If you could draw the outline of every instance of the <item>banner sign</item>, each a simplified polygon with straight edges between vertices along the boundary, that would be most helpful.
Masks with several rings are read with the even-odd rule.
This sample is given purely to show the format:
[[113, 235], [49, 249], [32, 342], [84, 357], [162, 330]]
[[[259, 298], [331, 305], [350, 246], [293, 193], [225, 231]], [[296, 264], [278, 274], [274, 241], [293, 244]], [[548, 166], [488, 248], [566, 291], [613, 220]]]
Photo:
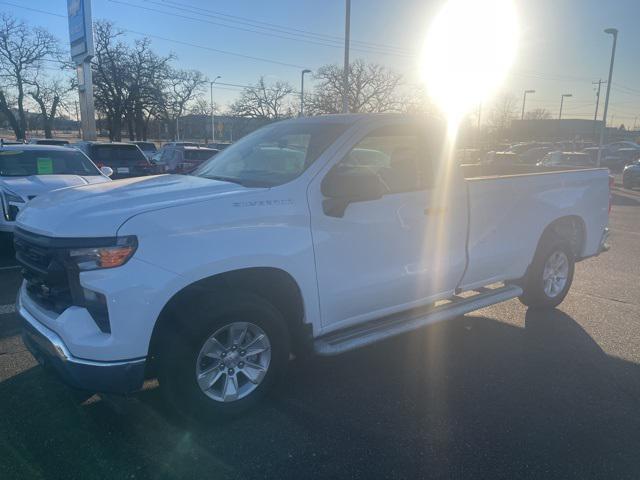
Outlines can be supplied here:
[[94, 54], [93, 37], [90, 0], [67, 0], [69, 36], [71, 51], [71, 57], [76, 63], [80, 63], [91, 58]]

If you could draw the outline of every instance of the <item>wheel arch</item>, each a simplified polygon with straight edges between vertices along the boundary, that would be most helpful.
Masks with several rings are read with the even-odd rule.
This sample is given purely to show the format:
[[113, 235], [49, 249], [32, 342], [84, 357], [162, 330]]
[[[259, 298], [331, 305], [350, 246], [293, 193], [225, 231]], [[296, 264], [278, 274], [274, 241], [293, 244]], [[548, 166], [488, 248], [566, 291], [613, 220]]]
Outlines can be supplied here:
[[533, 256], [530, 263], [532, 263], [541, 246], [552, 236], [563, 238], [569, 241], [576, 260], [582, 256], [585, 247], [586, 239], [586, 226], [583, 218], [578, 215], [567, 215], [558, 218], [549, 223], [545, 228], [540, 236]]
[[161, 340], [168, 334], [175, 333], [177, 329], [185, 320], [179, 317], [180, 307], [186, 303], [196, 301], [198, 296], [206, 292], [231, 290], [251, 293], [261, 297], [270, 302], [284, 317], [292, 342], [292, 350], [297, 353], [309, 347], [312, 335], [311, 326], [304, 322], [305, 314], [304, 300], [298, 283], [291, 274], [279, 268], [271, 267], [250, 267], [219, 273], [196, 281], [186, 286], [174, 294], [164, 306], [154, 326], [151, 337], [148, 353], [152, 372], [155, 360], [160, 350]]

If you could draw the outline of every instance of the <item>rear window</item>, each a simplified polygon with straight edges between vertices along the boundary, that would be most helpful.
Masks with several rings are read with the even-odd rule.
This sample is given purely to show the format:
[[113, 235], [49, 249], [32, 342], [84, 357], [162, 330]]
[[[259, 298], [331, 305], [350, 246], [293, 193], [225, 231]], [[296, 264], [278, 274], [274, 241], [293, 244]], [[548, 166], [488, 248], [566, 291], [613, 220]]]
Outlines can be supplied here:
[[69, 141], [64, 140], [44, 139], [46, 140], [38, 140], [34, 143], [40, 145], [64, 146], [69, 145]]
[[206, 160], [210, 158], [218, 152], [208, 150], [184, 150], [184, 160], [193, 160], [202, 161]]
[[139, 142], [135, 144], [141, 149], [141, 150], [154, 152], [156, 151], [156, 147], [154, 143], [150, 142]]
[[23, 176], [63, 174], [89, 176], [100, 175], [99, 169], [81, 152], [71, 149], [67, 151], [53, 150], [31, 150], [5, 149], [0, 151], [0, 176], [19, 177]]
[[107, 144], [105, 145], [93, 145], [91, 149], [91, 157], [94, 162], [103, 164], [111, 167], [126, 166], [130, 166], [139, 163], [147, 163], [147, 159], [139, 148], [134, 145], [115, 145]]

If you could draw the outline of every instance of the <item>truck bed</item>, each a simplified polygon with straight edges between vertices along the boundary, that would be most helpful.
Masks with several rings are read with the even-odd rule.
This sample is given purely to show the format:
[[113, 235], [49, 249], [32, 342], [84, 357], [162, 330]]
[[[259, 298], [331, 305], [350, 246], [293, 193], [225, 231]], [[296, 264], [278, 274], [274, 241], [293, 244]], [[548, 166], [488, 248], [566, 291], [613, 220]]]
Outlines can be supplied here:
[[480, 279], [486, 280], [491, 275], [490, 281], [505, 281], [522, 277], [531, 262], [544, 229], [554, 220], [564, 217], [574, 217], [583, 227], [584, 237], [577, 257], [586, 257], [597, 253], [603, 233], [608, 221], [609, 191], [608, 169], [526, 166], [528, 165], [504, 166], [463, 165], [461, 169], [466, 180], [469, 198], [468, 267], [460, 287], [466, 289], [477, 287]]
[[523, 164], [507, 165], [475, 164], [462, 164], [460, 168], [465, 179], [508, 176], [519, 175], [529, 175], [556, 172], [573, 172], [577, 170], [591, 170], [594, 168], [586, 167], [568, 167], [564, 166], [560, 167], [528, 165]]

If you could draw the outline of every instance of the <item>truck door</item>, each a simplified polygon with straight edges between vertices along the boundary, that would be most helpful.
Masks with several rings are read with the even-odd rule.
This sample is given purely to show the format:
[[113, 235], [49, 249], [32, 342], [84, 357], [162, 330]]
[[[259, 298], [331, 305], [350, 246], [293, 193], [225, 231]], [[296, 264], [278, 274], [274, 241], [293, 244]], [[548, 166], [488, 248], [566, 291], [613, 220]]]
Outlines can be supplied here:
[[[371, 129], [362, 133], [340, 158], [325, 168], [310, 185], [309, 195], [316, 266], [323, 328], [335, 329], [422, 305], [441, 297], [450, 295], [455, 289], [464, 269], [467, 220], [466, 190], [457, 183], [454, 188], [437, 179], [437, 168], [442, 138], [429, 139], [425, 128], [414, 124], [395, 124]], [[322, 179], [334, 168], [349, 169], [351, 174], [376, 173], [384, 187], [384, 195], [377, 200], [351, 202], [341, 216], [327, 214], [323, 208]]]

